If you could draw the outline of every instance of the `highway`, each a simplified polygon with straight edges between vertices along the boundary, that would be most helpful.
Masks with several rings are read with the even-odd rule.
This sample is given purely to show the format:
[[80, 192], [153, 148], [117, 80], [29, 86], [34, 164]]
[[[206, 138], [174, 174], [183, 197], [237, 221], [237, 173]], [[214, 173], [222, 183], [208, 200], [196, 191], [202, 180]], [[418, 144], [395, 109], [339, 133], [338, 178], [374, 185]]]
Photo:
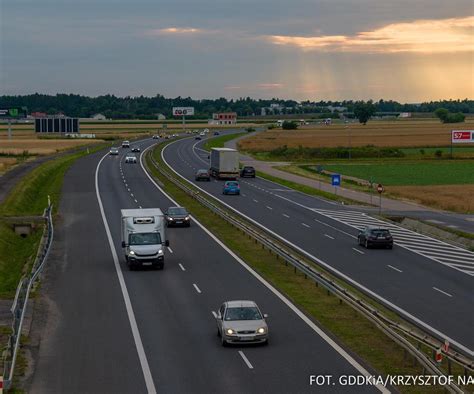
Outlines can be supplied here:
[[222, 182], [194, 182], [194, 173], [198, 168], [209, 168], [208, 153], [201, 149], [205, 142], [187, 138], [170, 144], [163, 152], [164, 159], [176, 172], [207, 192], [296, 247], [306, 254], [398, 311], [442, 338], [447, 338], [459, 348], [472, 355], [474, 318], [472, 312], [474, 305], [474, 253], [398, 228], [392, 228], [396, 244], [393, 250], [367, 250], [357, 245], [357, 227], [378, 222], [352, 207], [348, 207], [316, 197], [303, 194], [260, 178], [241, 180], [241, 196], [222, 196]]
[[[175, 204], [149, 179], [141, 164], [125, 164], [123, 149], [118, 157], [104, 155], [104, 151], [78, 160], [66, 175], [56, 231], [57, 235], [45, 274], [43, 315], [38, 324], [41, 340], [28, 393], [140, 393], [145, 392], [196, 393], [311, 392], [316, 388], [308, 386], [310, 374], [351, 375], [368, 374], [367, 370], [286, 299], [195, 222], [188, 228], [172, 228], [166, 233], [171, 245], [166, 253], [164, 270], [129, 271], [124, 260], [120, 236], [120, 208], [158, 207], [163, 210]], [[270, 342], [268, 346], [240, 346], [223, 348], [218, 339], [213, 315], [222, 302], [230, 299], [253, 299], [269, 317]], [[323, 387], [325, 392], [349, 392], [355, 388], [336, 385]], [[357, 391], [387, 391], [382, 388], [358, 387]], [[138, 143], [144, 149], [157, 141], [147, 140]]]

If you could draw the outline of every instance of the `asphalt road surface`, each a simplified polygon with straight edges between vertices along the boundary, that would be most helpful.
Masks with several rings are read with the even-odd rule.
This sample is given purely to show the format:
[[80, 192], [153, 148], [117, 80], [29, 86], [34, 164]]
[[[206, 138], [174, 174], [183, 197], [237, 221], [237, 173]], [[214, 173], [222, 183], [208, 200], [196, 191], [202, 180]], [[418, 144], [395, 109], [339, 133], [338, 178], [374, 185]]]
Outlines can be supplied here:
[[[120, 208], [158, 207], [163, 210], [174, 204], [152, 183], [139, 164], [124, 164], [124, 152], [117, 156], [102, 156], [104, 152], [78, 160], [65, 177], [55, 242], [45, 275], [46, 298], [41, 340], [29, 393], [137, 393], [148, 392], [195, 393], [310, 392], [316, 389], [308, 384], [310, 375], [330, 374], [334, 376], [367, 374], [366, 368], [328, 337], [289, 302], [237, 259], [195, 222], [188, 228], [172, 228], [166, 233], [171, 245], [165, 255], [165, 270], [128, 271], [124, 260], [120, 236]], [[263, 312], [269, 314], [270, 342], [268, 346], [242, 346], [223, 348], [218, 340], [213, 314], [222, 302], [230, 299], [251, 299], [257, 302]], [[324, 392], [352, 392], [355, 388], [337, 384], [324, 386]], [[357, 391], [380, 391], [373, 387], [357, 387]], [[157, 142], [148, 140], [138, 143], [143, 148]]]
[[194, 182], [194, 176], [196, 169], [209, 168], [208, 153], [201, 149], [205, 142], [187, 138], [171, 144], [164, 150], [164, 158], [175, 171], [204, 190], [297, 247], [348, 280], [390, 305], [419, 325], [423, 325], [441, 339], [449, 338], [451, 343], [471, 355], [474, 348], [474, 337], [472, 333], [474, 325], [474, 291], [474, 253], [441, 242], [400, 228], [393, 229], [396, 244], [393, 250], [368, 250], [357, 245], [358, 228], [374, 223], [374, 219], [354, 209], [316, 197], [303, 194], [260, 178], [252, 179], [241, 179], [241, 196], [222, 195], [222, 181]]

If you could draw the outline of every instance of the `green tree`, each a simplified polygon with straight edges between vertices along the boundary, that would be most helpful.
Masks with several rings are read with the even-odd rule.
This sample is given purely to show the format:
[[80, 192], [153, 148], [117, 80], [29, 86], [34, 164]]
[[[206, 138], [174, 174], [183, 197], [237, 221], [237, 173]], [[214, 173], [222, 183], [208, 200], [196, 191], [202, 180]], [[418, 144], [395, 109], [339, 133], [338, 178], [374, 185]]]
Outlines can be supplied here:
[[362, 102], [357, 102], [354, 106], [354, 115], [358, 118], [359, 122], [365, 125], [370, 118], [374, 115], [376, 111], [376, 107], [375, 106], [370, 99], [367, 103]]
[[439, 108], [434, 111], [435, 116], [439, 118], [443, 123], [446, 123], [446, 119], [447, 120], [449, 115], [449, 111], [447, 109], [443, 108]]
[[297, 129], [298, 126], [296, 122], [290, 121], [284, 121], [282, 124], [282, 129], [287, 130], [293, 130]]

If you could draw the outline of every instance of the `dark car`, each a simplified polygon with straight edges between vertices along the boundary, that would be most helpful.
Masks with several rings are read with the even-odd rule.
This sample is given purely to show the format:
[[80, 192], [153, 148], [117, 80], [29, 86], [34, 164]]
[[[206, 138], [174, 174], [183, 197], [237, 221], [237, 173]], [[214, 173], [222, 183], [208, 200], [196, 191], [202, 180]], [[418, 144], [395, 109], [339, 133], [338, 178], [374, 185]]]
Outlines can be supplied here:
[[201, 140], [202, 139], [200, 135], [196, 135], [195, 138], [195, 140]]
[[240, 176], [243, 177], [248, 177], [255, 178], [256, 175], [255, 168], [251, 166], [245, 166], [241, 169], [240, 174]]
[[190, 227], [190, 215], [184, 207], [169, 207], [165, 214], [166, 222], [168, 227], [175, 226], [181, 226]]
[[210, 175], [208, 170], [204, 169], [201, 169], [197, 171], [195, 175], [195, 180], [198, 181], [210, 181]]
[[221, 134], [217, 131], [216, 131], [212, 134], [215, 136], [219, 136]]
[[132, 148], [131, 151], [134, 152], [140, 152], [140, 148], [136, 146]]
[[151, 138], [155, 139], [159, 139], [159, 136], [157, 135], [153, 135], [153, 137]]
[[358, 237], [358, 241], [359, 245], [364, 245], [367, 249], [371, 247], [383, 247], [391, 249], [393, 248], [393, 238], [389, 230], [385, 228], [373, 226], [367, 226], [364, 230], [360, 231]]

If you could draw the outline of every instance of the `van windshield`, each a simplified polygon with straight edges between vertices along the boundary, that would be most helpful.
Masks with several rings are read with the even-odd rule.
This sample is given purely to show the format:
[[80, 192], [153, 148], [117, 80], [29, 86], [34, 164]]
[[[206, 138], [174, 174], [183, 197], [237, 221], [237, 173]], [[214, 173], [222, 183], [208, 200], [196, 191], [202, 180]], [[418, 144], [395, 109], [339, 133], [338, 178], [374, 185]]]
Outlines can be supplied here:
[[137, 233], [133, 234], [129, 234], [129, 245], [152, 245], [161, 244], [161, 238], [159, 233]]

